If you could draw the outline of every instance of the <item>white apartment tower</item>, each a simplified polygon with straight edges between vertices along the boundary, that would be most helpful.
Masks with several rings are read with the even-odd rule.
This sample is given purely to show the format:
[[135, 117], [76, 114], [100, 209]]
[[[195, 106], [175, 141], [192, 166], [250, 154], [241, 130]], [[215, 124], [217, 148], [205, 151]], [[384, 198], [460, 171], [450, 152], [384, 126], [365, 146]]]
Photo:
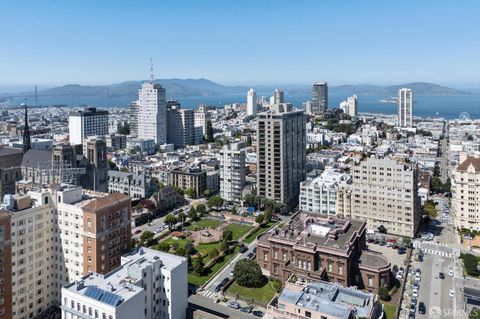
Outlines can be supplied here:
[[162, 145], [166, 143], [166, 96], [165, 89], [159, 84], [154, 84], [150, 82], [145, 82], [139, 90], [139, 98], [136, 103], [138, 106], [138, 138], [143, 139], [153, 139], [157, 145]]
[[277, 104], [284, 103], [284, 93], [283, 91], [279, 89], [275, 89], [274, 92], [272, 104]]
[[257, 192], [259, 196], [276, 200], [285, 204], [288, 210], [292, 209], [297, 205], [300, 191], [300, 182], [305, 179], [306, 145], [306, 118], [303, 110], [293, 110], [291, 104], [286, 103], [272, 105], [269, 111], [257, 114], [257, 130], [256, 134], [257, 138]]
[[209, 111], [207, 110], [205, 106], [202, 105], [195, 111], [194, 116], [194, 120], [195, 140], [195, 144], [200, 144], [203, 142], [203, 138], [206, 133], [206, 129], [208, 121], [211, 121], [211, 115]]
[[108, 134], [108, 111], [97, 110], [97, 109], [93, 107], [89, 107], [82, 111], [74, 111], [70, 112], [69, 117], [69, 136], [70, 144], [75, 145], [83, 144], [84, 140], [92, 136], [102, 136]]
[[256, 93], [253, 89], [252, 87], [248, 92], [247, 95], [247, 105], [246, 112], [247, 116], [256, 116], [257, 112], [257, 108]]
[[357, 115], [357, 106], [358, 104], [357, 97], [358, 96], [354, 95], [350, 97], [348, 97], [344, 102], [343, 100], [340, 104], [340, 109], [342, 109], [346, 115], [350, 116], [351, 117], [356, 117]]
[[455, 226], [459, 228], [478, 231], [480, 230], [480, 158], [466, 155], [462, 153], [460, 155], [460, 161], [454, 173], [452, 186], [452, 201], [455, 217]]
[[337, 188], [340, 182], [349, 183], [351, 182], [351, 176], [347, 174], [338, 172], [331, 168], [328, 168], [319, 176], [313, 179], [308, 179], [300, 184], [300, 197], [299, 201], [300, 209], [320, 214], [336, 215], [336, 204]]
[[243, 143], [225, 145], [220, 152], [220, 195], [224, 200], [239, 203], [242, 201], [242, 192], [245, 185], [245, 164], [246, 154], [245, 149], [241, 148]]
[[86, 275], [78, 281], [70, 283], [62, 288], [62, 319], [68, 319], [72, 318], [81, 319], [103, 318], [108, 319], [154, 319], [158, 318], [171, 319], [186, 319], [186, 311], [188, 304], [188, 291], [187, 276], [188, 268], [186, 258], [173, 255], [146, 248], [141, 248], [133, 253], [122, 257], [122, 265], [104, 275], [93, 273]]
[[403, 127], [413, 127], [413, 94], [411, 89], [407, 88], [401, 88], [398, 93], [398, 126]]

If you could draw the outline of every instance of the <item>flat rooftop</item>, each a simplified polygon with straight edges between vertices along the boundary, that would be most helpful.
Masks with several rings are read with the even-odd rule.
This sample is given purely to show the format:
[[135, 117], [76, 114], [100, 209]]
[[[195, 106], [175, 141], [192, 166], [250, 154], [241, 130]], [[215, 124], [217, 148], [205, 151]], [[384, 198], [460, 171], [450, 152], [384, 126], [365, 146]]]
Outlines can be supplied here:
[[318, 281], [314, 281], [307, 283], [288, 283], [283, 291], [278, 298], [278, 303], [287, 304], [292, 304], [305, 309], [326, 314], [326, 315], [338, 318], [350, 318], [352, 313], [359, 317], [365, 317], [370, 318], [372, 311], [377, 311], [377, 305], [376, 298], [374, 294], [357, 290], [353, 287], [345, 288], [338, 284], [334, 284]]

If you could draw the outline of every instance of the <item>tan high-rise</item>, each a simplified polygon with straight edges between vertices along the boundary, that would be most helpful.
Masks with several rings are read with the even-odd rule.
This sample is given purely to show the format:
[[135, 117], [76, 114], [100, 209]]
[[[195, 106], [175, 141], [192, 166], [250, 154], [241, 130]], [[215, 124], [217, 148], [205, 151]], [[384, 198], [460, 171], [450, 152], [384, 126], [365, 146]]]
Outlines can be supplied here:
[[[337, 192], [337, 213], [349, 217], [367, 219], [367, 228], [378, 232], [381, 225], [386, 228], [387, 233], [414, 238], [420, 224], [421, 214], [417, 189], [417, 170], [416, 165], [387, 158], [367, 158], [350, 170], [353, 178], [352, 186], [341, 186]], [[352, 206], [347, 206], [349, 198]]]
[[454, 210], [455, 222], [456, 227], [472, 230], [480, 230], [480, 158], [469, 156], [468, 157], [462, 154], [460, 157], [460, 162], [454, 174], [454, 180], [452, 190], [452, 202]]

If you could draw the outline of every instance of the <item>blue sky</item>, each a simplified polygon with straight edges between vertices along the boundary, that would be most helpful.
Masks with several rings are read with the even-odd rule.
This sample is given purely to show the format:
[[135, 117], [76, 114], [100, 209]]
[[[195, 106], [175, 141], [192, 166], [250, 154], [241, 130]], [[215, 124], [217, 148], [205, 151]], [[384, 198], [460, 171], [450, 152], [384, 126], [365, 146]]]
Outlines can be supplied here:
[[213, 1], [206, 0], [178, 1], [39, 1], [5, 0], [0, 2], [0, 86], [9, 86], [37, 84], [42, 86], [72, 83], [87, 84], [101, 84], [148, 78], [150, 56], [154, 60], [155, 76], [159, 78], [206, 78], [225, 84], [274, 84], [307, 83], [318, 80], [326, 80], [333, 84], [356, 83], [393, 84], [414, 81], [426, 81], [462, 87], [480, 86], [480, 1], [473, 0], [453, 1], [367, 1], [302, 1], [262, 0]]

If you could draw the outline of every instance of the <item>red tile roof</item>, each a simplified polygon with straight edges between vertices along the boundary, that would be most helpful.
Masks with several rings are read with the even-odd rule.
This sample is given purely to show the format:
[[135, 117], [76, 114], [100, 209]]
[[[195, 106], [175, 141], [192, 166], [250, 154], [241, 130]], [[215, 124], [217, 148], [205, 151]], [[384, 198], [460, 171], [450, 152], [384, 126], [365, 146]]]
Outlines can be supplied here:
[[113, 193], [106, 196], [94, 199], [94, 200], [82, 207], [85, 210], [89, 211], [93, 211], [108, 207], [125, 201], [130, 201], [130, 197], [127, 195], [119, 193]]

